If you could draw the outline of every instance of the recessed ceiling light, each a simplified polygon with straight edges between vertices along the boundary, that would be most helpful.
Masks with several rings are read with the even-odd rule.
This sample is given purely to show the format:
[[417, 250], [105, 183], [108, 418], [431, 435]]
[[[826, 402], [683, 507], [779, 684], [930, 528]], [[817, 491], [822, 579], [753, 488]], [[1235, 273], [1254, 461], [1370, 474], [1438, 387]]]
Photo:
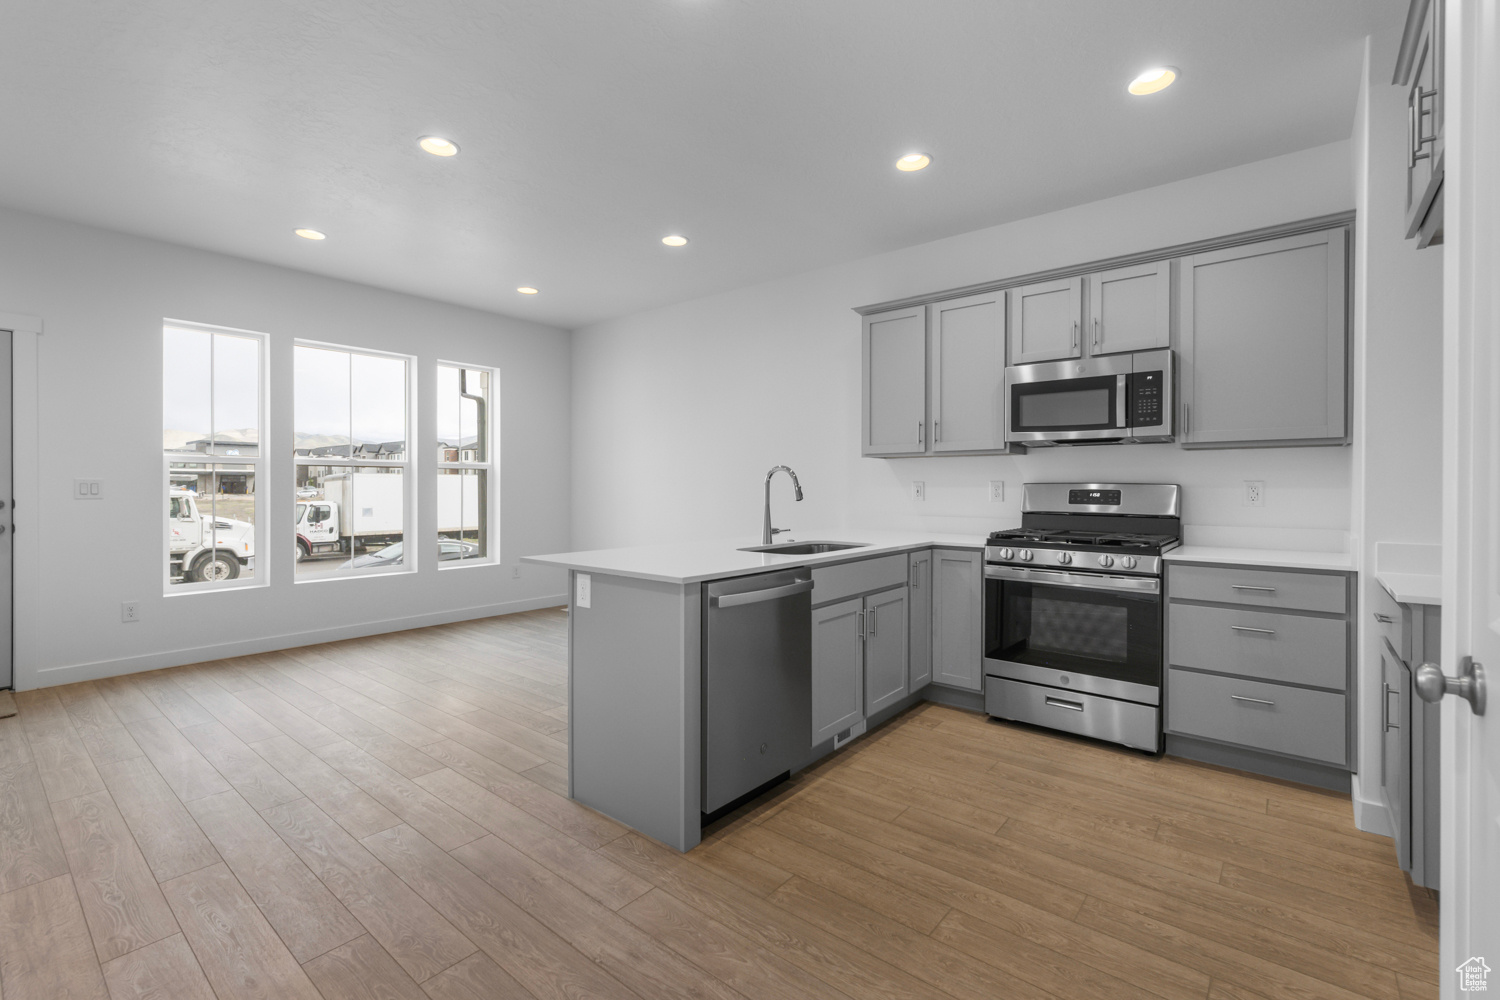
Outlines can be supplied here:
[[1137, 96], [1143, 96], [1156, 93], [1169, 87], [1177, 78], [1179, 72], [1173, 67], [1156, 67], [1145, 71], [1132, 80], [1127, 89], [1130, 94]]
[[299, 228], [294, 230], [294, 234], [305, 239], [318, 241], [326, 239], [326, 234], [317, 230], [305, 228]]
[[906, 172], [922, 170], [931, 163], [931, 157], [925, 153], [915, 152], [901, 157], [896, 162], [897, 169]]
[[459, 151], [459, 147], [452, 141], [442, 137], [429, 135], [421, 137], [419, 141], [420, 148], [434, 156], [449, 157], [456, 155]]
[[518, 292], [525, 295], [534, 295], [538, 294], [538, 289], [530, 286], [521, 286], [517, 288]]
[[662, 238], [661, 242], [667, 246], [672, 247], [679, 247], [684, 246], [689, 242], [686, 237], [679, 235], [669, 235]]

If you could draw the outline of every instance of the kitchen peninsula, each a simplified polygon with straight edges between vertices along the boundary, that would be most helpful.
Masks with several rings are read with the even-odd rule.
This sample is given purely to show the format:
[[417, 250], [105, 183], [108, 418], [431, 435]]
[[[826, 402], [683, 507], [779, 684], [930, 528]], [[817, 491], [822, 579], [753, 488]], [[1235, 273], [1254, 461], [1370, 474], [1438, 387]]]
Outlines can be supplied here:
[[[978, 666], [980, 537], [856, 530], [797, 534], [800, 540], [834, 539], [857, 546], [822, 553], [784, 554], [745, 551], [756, 544], [749, 539], [613, 549], [530, 556], [524, 561], [567, 568], [570, 572], [569, 677], [569, 789], [571, 797], [682, 851], [698, 844], [704, 811], [704, 627], [708, 612], [704, 593], [718, 582], [790, 571], [813, 585], [802, 590], [803, 608], [829, 599], [884, 589], [928, 595], [934, 582], [929, 552], [954, 552], [957, 569], [973, 564], [972, 586], [965, 587], [956, 633], [974, 636], [973, 662]], [[928, 681], [907, 680], [903, 648], [900, 696], [884, 703], [866, 722], [880, 722], [916, 701]], [[787, 768], [796, 771], [832, 748], [832, 737], [814, 743], [805, 704], [797, 723], [807, 724], [801, 752]], [[906, 621], [884, 620], [887, 636], [907, 636]], [[979, 708], [977, 675], [971, 707]], [[953, 689], [954, 701], [970, 693]], [[752, 590], [747, 582], [730, 590]]]

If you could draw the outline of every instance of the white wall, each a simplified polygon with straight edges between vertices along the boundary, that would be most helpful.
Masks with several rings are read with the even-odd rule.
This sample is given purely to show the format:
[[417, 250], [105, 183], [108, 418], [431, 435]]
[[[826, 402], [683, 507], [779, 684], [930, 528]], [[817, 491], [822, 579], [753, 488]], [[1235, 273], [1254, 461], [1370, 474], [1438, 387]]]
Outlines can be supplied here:
[[1367, 608], [1378, 588], [1376, 546], [1397, 543], [1436, 546], [1441, 545], [1442, 333], [1442, 248], [1419, 249], [1404, 237], [1406, 106], [1404, 89], [1390, 84], [1401, 32], [1393, 31], [1368, 39], [1366, 73], [1352, 141], [1360, 225], [1357, 230], [1355, 420], [1364, 432], [1356, 438], [1353, 507], [1362, 550], [1361, 605], [1359, 616], [1359, 773], [1355, 785], [1356, 819], [1364, 829], [1387, 834], [1389, 825], [1380, 802], [1381, 691], [1379, 633]]
[[[1351, 449], [1329, 448], [1186, 452], [1172, 445], [1038, 450], [1026, 456], [886, 460], [860, 458], [860, 324], [854, 306], [1197, 240], [1354, 208], [1349, 143], [1341, 142], [589, 327], [574, 335], [574, 545], [581, 548], [642, 544], [680, 537], [755, 536], [760, 526], [761, 482], [767, 468], [783, 462], [797, 470], [808, 498], [794, 509], [787, 483], [776, 482], [777, 525], [795, 528], [903, 527], [983, 533], [1019, 520], [1020, 483], [1030, 480], [1159, 480], [1183, 483], [1185, 519], [1191, 524], [1329, 529], [1334, 534], [1350, 528]], [[1267, 503], [1262, 509], [1240, 505], [1241, 481], [1265, 480]], [[988, 503], [986, 483], [993, 478], [1008, 484], [1004, 504]], [[927, 482], [926, 503], [909, 500], [912, 480]]]
[[[39, 510], [17, 510], [18, 532], [40, 532], [42, 565], [15, 569], [26, 607], [37, 609], [18, 622], [17, 688], [34, 687], [561, 602], [567, 586], [561, 572], [528, 565], [513, 579], [520, 555], [569, 548], [570, 335], [564, 331], [437, 302], [7, 210], [0, 210], [0, 312], [38, 316], [45, 325], [38, 342]], [[418, 421], [412, 438], [418, 460], [418, 535], [435, 538], [435, 484], [423, 460], [435, 453], [434, 363], [439, 359], [500, 367], [500, 545], [505, 565], [439, 571], [431, 558], [415, 574], [293, 585], [291, 551], [292, 494], [291, 361], [295, 337], [417, 355], [419, 378]], [[164, 317], [253, 330], [270, 335], [269, 469], [257, 498], [268, 507], [256, 572], [270, 574], [271, 586], [223, 593], [162, 595], [161, 325]], [[96, 503], [69, 499], [74, 477], [103, 478], [106, 498]], [[120, 603], [140, 601], [142, 622], [121, 624]]]

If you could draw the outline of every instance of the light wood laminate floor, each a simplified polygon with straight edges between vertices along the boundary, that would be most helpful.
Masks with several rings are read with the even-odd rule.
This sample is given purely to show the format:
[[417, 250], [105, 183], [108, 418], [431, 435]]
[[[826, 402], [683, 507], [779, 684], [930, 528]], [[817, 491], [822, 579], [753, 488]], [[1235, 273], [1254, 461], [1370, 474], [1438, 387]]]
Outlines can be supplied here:
[[896, 998], [1067, 1000], [1406, 1000], [1437, 995], [1436, 902], [1398, 871], [1390, 841], [1354, 830], [1348, 797], [997, 723], [936, 704], [917, 707], [715, 827], [699, 849], [682, 856], [566, 799], [566, 613], [552, 609], [18, 694], [19, 716], [0, 721], [0, 999], [453, 1000], [624, 998]]

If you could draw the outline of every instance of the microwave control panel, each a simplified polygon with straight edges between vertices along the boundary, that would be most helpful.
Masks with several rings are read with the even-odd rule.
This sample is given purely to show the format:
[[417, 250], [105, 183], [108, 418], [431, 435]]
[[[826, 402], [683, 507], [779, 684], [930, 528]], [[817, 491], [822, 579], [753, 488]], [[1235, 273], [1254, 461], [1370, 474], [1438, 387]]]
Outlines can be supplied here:
[[1165, 423], [1164, 416], [1164, 391], [1165, 375], [1163, 371], [1134, 372], [1130, 377], [1130, 424], [1138, 428], [1159, 426]]

